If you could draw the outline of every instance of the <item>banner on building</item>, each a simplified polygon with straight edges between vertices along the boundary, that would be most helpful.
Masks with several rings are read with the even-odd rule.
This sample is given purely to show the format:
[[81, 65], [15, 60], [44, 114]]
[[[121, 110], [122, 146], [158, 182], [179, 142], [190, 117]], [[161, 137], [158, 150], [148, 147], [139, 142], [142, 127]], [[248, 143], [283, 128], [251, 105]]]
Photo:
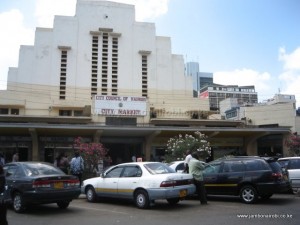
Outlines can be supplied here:
[[100, 95], [96, 95], [95, 98], [95, 114], [101, 115], [130, 116], [146, 116], [147, 114], [147, 110], [146, 112], [147, 106], [147, 98], [145, 97], [122, 96], [114, 96]]

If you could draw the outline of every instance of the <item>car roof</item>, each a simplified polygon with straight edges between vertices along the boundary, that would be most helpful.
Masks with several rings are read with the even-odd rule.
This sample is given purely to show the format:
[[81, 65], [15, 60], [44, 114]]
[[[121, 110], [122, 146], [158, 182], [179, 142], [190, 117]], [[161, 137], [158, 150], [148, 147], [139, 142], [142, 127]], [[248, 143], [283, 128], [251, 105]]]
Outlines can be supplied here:
[[48, 164], [53, 165], [51, 163], [40, 161], [20, 161], [18, 162], [10, 162], [5, 164], [5, 165], [16, 164], [47, 164], [50, 165]]
[[277, 160], [277, 158], [272, 157], [268, 157], [252, 156], [232, 156], [228, 157], [225, 157], [214, 160], [215, 161], [234, 161], [249, 160], [249, 159], [254, 160], [264, 160], [268, 162], [278, 161]]
[[142, 162], [131, 162], [123, 163], [115, 165], [116, 166], [131, 165], [143, 165], [148, 164], [151, 163], [149, 164], [154, 163], [159, 163], [164, 164], [161, 162], [155, 162], [149, 161], [146, 161]]

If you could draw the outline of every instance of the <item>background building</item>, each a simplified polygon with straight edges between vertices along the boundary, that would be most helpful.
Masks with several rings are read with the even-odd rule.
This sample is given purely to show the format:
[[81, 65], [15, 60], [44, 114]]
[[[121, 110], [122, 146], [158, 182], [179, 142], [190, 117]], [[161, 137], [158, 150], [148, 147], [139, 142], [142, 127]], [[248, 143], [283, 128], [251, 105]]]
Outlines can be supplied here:
[[257, 92], [255, 92], [255, 87], [253, 86], [245, 86], [229, 85], [225, 85], [213, 84], [208, 86], [201, 89], [199, 95], [200, 99], [207, 99], [209, 100], [209, 104], [210, 110], [215, 111], [219, 111], [220, 109], [220, 102], [228, 98], [233, 98], [237, 99], [237, 104], [241, 105], [246, 103], [249, 104], [253, 104], [258, 102]]
[[192, 77], [193, 83], [193, 96], [197, 98], [199, 91], [204, 87], [213, 84], [213, 73], [204, 72], [200, 72], [199, 69], [199, 63], [195, 62], [188, 62], [185, 64], [185, 68], [186, 76], [188, 76]]

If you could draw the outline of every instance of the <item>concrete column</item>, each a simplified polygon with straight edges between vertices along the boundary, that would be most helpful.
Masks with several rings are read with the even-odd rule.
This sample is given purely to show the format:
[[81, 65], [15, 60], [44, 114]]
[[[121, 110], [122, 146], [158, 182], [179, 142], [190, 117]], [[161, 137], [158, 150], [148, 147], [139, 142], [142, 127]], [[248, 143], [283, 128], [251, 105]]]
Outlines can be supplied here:
[[146, 137], [144, 148], [145, 156], [146, 160], [149, 161], [151, 156], [151, 152], [152, 142], [155, 137], [161, 133], [161, 131], [156, 131], [147, 136]]
[[100, 143], [100, 138], [103, 132], [103, 130], [96, 130], [93, 136], [93, 139], [94, 143]]
[[243, 149], [247, 154], [248, 155], [256, 155], [258, 154], [257, 147], [257, 139], [261, 137], [269, 134], [269, 132], [263, 132], [259, 133], [255, 135], [248, 137], [244, 139], [244, 145]]
[[38, 136], [38, 135], [35, 128], [29, 128], [29, 132], [31, 136], [32, 140], [32, 161], [38, 161], [40, 160], [39, 153]]

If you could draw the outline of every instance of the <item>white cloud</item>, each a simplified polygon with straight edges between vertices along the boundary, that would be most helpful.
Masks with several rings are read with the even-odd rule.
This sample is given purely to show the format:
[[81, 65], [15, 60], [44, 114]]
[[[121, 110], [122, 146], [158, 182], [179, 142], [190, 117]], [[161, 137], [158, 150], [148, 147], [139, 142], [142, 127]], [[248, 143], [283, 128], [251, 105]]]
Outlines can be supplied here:
[[[18, 63], [18, 57], [20, 45], [24, 45], [33, 44], [34, 30], [25, 27], [24, 22], [24, 18], [21, 12], [15, 8], [11, 10], [0, 14], [0, 26], [2, 30], [0, 37], [0, 47], [1, 51], [0, 56], [0, 89], [6, 89], [6, 84], [8, 69], [10, 67], [16, 67]], [[9, 20], [9, 26], [7, 25]]]
[[275, 94], [268, 95], [269, 92], [270, 94], [271, 89], [270, 84], [271, 76], [270, 74], [266, 72], [262, 73], [249, 69], [235, 69], [237, 70], [229, 71], [225, 71], [215, 72], [214, 75], [214, 83], [225, 85], [229, 85], [248, 86], [254, 85], [255, 87], [256, 92], [258, 93], [258, 97], [262, 96], [262, 100], [261, 98], [260, 101], [273, 96]]
[[300, 47], [295, 50], [295, 51], [290, 54], [287, 54], [285, 48], [283, 47], [282, 46], [279, 50], [279, 60], [284, 62], [284, 69], [287, 70], [300, 70]]
[[300, 84], [300, 47], [297, 48], [292, 52], [290, 54], [286, 53], [286, 51], [284, 47], [283, 47], [279, 49], [279, 60], [283, 62], [284, 63], [283, 68], [284, 66], [284, 70], [282, 74], [280, 74], [279, 78], [284, 85], [284, 90], [283, 88], [282, 93], [287, 94], [294, 94], [296, 98], [298, 104], [296, 105], [299, 105], [300, 101], [300, 88], [299, 90]]

